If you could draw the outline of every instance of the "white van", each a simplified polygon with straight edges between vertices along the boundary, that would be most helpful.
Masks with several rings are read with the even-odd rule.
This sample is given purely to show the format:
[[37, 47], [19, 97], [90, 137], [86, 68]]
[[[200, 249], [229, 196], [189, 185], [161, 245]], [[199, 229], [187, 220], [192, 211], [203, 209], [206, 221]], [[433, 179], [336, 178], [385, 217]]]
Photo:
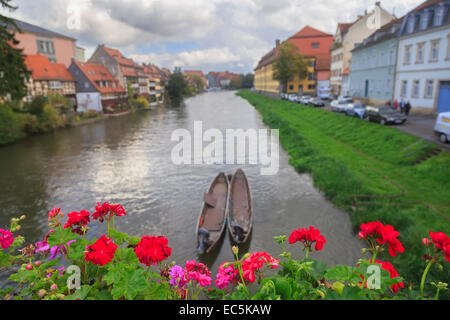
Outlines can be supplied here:
[[439, 136], [441, 142], [444, 143], [448, 141], [450, 141], [450, 112], [439, 113], [434, 130], [435, 134]]

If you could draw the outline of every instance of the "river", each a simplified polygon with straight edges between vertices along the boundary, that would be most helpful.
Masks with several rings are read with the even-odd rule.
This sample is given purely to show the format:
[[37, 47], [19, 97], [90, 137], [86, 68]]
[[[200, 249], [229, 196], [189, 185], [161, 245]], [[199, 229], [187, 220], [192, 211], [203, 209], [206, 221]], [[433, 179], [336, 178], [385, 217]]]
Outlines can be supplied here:
[[[195, 248], [195, 229], [204, 194], [215, 176], [221, 171], [231, 173], [241, 166], [248, 176], [252, 191], [254, 206], [254, 229], [249, 244], [242, 250], [263, 251], [277, 256], [282, 249], [273, 241], [273, 236], [288, 235], [293, 229], [313, 225], [318, 227], [328, 240], [323, 251], [312, 253], [313, 257], [321, 259], [331, 266], [338, 264], [356, 264], [363, 244], [352, 234], [349, 215], [333, 206], [313, 185], [310, 175], [297, 173], [288, 163], [288, 154], [280, 149], [280, 168], [278, 174], [270, 176], [261, 176], [259, 165], [174, 165], [171, 160], [171, 152], [176, 143], [171, 141], [171, 135], [174, 130], [182, 128], [193, 130], [194, 121], [202, 120], [204, 129], [258, 129], [265, 128], [257, 111], [246, 101], [230, 92], [211, 92], [187, 99], [184, 106], [178, 108], [161, 107], [149, 112], [143, 111], [49, 134], [34, 136], [8, 146], [0, 147], [0, 228], [6, 228], [11, 217], [28, 216], [21, 231], [28, 241], [40, 241], [47, 233], [47, 212], [54, 207], [61, 207], [64, 213], [86, 209], [92, 213], [97, 202], [113, 202], [122, 204], [127, 213], [126, 217], [116, 219], [118, 230], [133, 235], [166, 235], [173, 250], [171, 258], [179, 263], [188, 259], [198, 259]], [[226, 234], [216, 251], [200, 260], [209, 265], [215, 274], [220, 263], [232, 259], [230, 236]], [[106, 224], [94, 223], [89, 233], [91, 237], [100, 235], [106, 231]], [[298, 257], [304, 255], [299, 244], [287, 247]]]

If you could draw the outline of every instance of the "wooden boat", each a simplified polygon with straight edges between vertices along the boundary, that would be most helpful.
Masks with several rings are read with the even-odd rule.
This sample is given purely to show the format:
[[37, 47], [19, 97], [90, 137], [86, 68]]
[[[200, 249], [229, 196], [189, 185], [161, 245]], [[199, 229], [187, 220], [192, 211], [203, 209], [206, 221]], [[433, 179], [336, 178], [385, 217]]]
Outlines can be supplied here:
[[202, 254], [211, 252], [219, 241], [225, 229], [229, 205], [229, 181], [227, 177], [224, 173], [220, 173], [214, 180], [208, 192], [204, 196], [204, 201], [197, 225], [196, 233], [197, 241], [197, 248], [198, 254]]
[[228, 228], [231, 234], [233, 241], [238, 244], [245, 243], [248, 239], [253, 226], [253, 211], [251, 193], [247, 177], [242, 169], [239, 169], [234, 175], [230, 184], [230, 210], [228, 220]]

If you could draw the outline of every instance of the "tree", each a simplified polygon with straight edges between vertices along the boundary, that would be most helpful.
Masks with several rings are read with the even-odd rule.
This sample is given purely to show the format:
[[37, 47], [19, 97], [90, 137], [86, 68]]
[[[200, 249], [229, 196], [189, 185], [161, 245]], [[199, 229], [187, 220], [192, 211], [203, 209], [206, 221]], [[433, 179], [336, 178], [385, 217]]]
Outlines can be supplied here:
[[[14, 100], [23, 98], [26, 94], [26, 87], [25, 82], [30, 75], [24, 61], [23, 50], [14, 47], [20, 43], [15, 38], [15, 32], [21, 32], [14, 20], [0, 14], [0, 97], [4, 98], [9, 97]], [[10, 11], [18, 9], [10, 4], [11, 0], [0, 0], [1, 7]]]
[[177, 105], [181, 104], [186, 93], [187, 93], [187, 89], [188, 85], [180, 68], [178, 66], [170, 76], [166, 89], [167, 89], [167, 93], [172, 104]]
[[282, 92], [285, 93], [287, 88], [287, 83], [292, 77], [297, 76], [303, 79], [307, 76], [307, 61], [303, 57], [297, 50], [297, 48], [293, 43], [286, 42], [279, 46], [277, 56], [274, 61], [273, 66], [273, 79], [278, 80], [281, 84], [282, 88]]
[[243, 88], [243, 77], [244, 76], [240, 75], [233, 78], [230, 83], [230, 88], [233, 89], [239, 89]]
[[253, 87], [254, 83], [254, 74], [252, 73], [247, 73], [243, 78], [243, 80], [242, 87], [248, 89]]

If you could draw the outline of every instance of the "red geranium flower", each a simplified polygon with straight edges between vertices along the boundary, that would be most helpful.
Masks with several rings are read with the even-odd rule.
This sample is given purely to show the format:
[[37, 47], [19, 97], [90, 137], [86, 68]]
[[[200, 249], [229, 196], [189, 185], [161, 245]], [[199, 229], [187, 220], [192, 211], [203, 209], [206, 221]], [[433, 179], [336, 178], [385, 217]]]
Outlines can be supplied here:
[[[48, 214], [48, 219], [49, 221], [56, 217], [60, 215], [61, 208], [56, 208], [56, 207], [52, 209]], [[62, 213], [61, 216], [63, 215]]]
[[251, 282], [251, 283], [255, 282], [255, 272], [258, 271], [266, 265], [273, 269], [278, 268], [279, 264], [279, 261], [268, 254], [264, 252], [255, 252], [257, 253], [252, 253], [249, 257], [242, 262], [243, 277], [245, 281]]
[[83, 234], [83, 232], [80, 228], [86, 226], [89, 224], [90, 220], [90, 215], [88, 211], [83, 210], [79, 212], [74, 212], [67, 214], [68, 218], [67, 222], [64, 226], [65, 229], [70, 227], [72, 228], [72, 232], [77, 233], [81, 235]]
[[[392, 279], [393, 278], [399, 277], [399, 275], [391, 263], [387, 262], [379, 261], [380, 260], [375, 260], [375, 263], [380, 264], [381, 264], [381, 268], [388, 271]], [[392, 292], [396, 293], [400, 287], [403, 288], [404, 288], [404, 283], [402, 282], [396, 284], [391, 286], [391, 288]], [[363, 279], [365, 278], [361, 275], [359, 276]], [[367, 287], [367, 283], [366, 282], [365, 287]], [[372, 262], [374, 260], [371, 260], [371, 264]], [[358, 265], [357, 265], [358, 267], [360, 266]]]
[[93, 244], [87, 247], [87, 251], [85, 253], [85, 260], [89, 262], [89, 261], [97, 265], [103, 266], [110, 262], [114, 257], [115, 251], [117, 250], [118, 246], [111, 241], [111, 237], [109, 240], [105, 235], [101, 235], [103, 236]]
[[97, 203], [96, 210], [94, 214], [92, 216], [94, 220], [100, 220], [100, 222], [103, 222], [105, 218], [110, 218], [114, 215], [119, 217], [124, 215], [125, 217], [126, 213], [123, 207], [119, 204], [109, 204], [105, 202], [104, 204]]
[[155, 265], [164, 260], [168, 258], [171, 254], [171, 248], [167, 246], [168, 242], [167, 238], [162, 236], [157, 237], [151, 236], [143, 236], [137, 246], [134, 250], [140, 262], [148, 266]]
[[289, 238], [289, 244], [293, 244], [297, 242], [302, 242], [307, 248], [311, 249], [313, 243], [316, 242], [315, 249], [317, 251], [323, 250], [323, 245], [327, 242], [324, 236], [320, 235], [320, 231], [312, 226], [310, 226], [309, 229], [304, 228], [293, 231]]
[[6, 249], [10, 247], [13, 244], [14, 240], [13, 234], [8, 230], [6, 230], [0, 229], [0, 245], [1, 249]]
[[444, 252], [444, 256], [446, 260], [450, 262], [450, 239], [447, 235], [442, 232], [438, 232], [434, 233], [430, 231], [430, 237], [432, 240], [437, 250], [441, 250]]
[[401, 242], [397, 238], [400, 234], [390, 225], [384, 225], [378, 221], [376, 222], [370, 222], [366, 224], [361, 224], [361, 231], [358, 235], [360, 239], [367, 239], [373, 246], [374, 244], [370, 242], [371, 239], [375, 239], [380, 244], [388, 244], [389, 249], [389, 253], [391, 256], [395, 256], [399, 253], [405, 252]]

